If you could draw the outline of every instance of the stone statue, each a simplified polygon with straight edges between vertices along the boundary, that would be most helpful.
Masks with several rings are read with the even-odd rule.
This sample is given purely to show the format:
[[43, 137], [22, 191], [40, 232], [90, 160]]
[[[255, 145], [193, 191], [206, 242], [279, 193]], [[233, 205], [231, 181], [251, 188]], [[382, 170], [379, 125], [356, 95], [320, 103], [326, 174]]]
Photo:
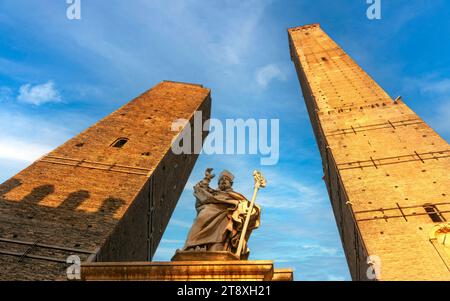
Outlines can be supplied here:
[[[218, 189], [214, 189], [209, 186], [211, 180], [216, 176], [212, 174], [212, 168], [206, 169], [205, 178], [194, 186], [194, 195], [196, 199], [195, 207], [197, 211], [197, 216], [188, 235], [185, 245], [182, 251], [224, 251], [233, 253], [240, 259], [247, 259], [249, 254], [247, 243], [252, 230], [258, 228], [260, 224], [260, 207], [252, 204], [241, 194], [232, 190], [234, 177], [230, 172], [225, 170], [220, 174], [218, 182]], [[240, 254], [236, 254], [247, 214], [249, 218], [247, 223], [242, 245], [239, 249]], [[251, 214], [248, 214], [251, 207]]]

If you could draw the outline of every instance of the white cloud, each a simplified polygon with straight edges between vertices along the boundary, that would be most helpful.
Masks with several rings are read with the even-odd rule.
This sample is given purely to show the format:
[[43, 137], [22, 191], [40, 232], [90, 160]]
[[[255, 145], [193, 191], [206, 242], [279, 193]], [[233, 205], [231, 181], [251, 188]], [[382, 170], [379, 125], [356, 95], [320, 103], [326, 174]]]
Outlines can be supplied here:
[[423, 82], [420, 87], [421, 91], [421, 92], [425, 93], [440, 94], [447, 94], [447, 96], [450, 96], [450, 79], [442, 79], [440, 80]]
[[332, 247], [328, 247], [316, 244], [305, 244], [301, 246], [304, 250], [308, 250], [313, 251], [312, 254], [314, 254], [316, 256], [334, 256], [338, 254], [338, 250], [337, 249]]
[[450, 109], [449, 105], [450, 97], [450, 78], [446, 78], [440, 77], [436, 74], [432, 74], [421, 78], [409, 79], [405, 80], [405, 86], [410, 87], [416, 87], [425, 99], [421, 100], [431, 108], [432, 115], [424, 116], [432, 127], [440, 133], [446, 135], [450, 133]]
[[51, 147], [35, 143], [32, 143], [8, 137], [2, 137], [0, 140], [0, 158], [18, 161], [27, 162], [32, 162], [51, 150]]
[[19, 94], [17, 98], [18, 101], [35, 105], [37, 106], [43, 104], [51, 102], [60, 102], [61, 98], [60, 94], [55, 88], [54, 81], [49, 81], [43, 84], [33, 86], [29, 84], [22, 85], [19, 90]]
[[[248, 0], [237, 3], [228, 1], [203, 1], [193, 0], [155, 1], [137, 0], [131, 6], [123, 1], [112, 0], [110, 4], [90, 3], [89, 15], [75, 27], [65, 20], [58, 17], [58, 6], [48, 5], [44, 10], [39, 6], [32, 6], [27, 9], [37, 13], [29, 14], [13, 15], [16, 23], [22, 21], [27, 17], [33, 20], [34, 28], [39, 28], [40, 37], [54, 49], [77, 54], [76, 61], [104, 81], [118, 83], [122, 86], [131, 86], [140, 89], [148, 86], [149, 80], [160, 80], [164, 78], [172, 78], [176, 80], [187, 80], [195, 75], [184, 76], [184, 68], [190, 69], [194, 67], [201, 73], [207, 74], [208, 81], [222, 82], [224, 75], [240, 69], [239, 77], [253, 76], [244, 68], [254, 57], [253, 50], [260, 48], [259, 37], [264, 33], [264, 13], [271, 0]], [[111, 15], [116, 17], [115, 21], [111, 23]], [[135, 22], [128, 22], [131, 16]]]
[[[46, 120], [42, 117], [34, 117], [26, 116], [10, 110], [0, 110], [0, 131], [2, 135], [0, 138], [0, 158], [12, 161], [23, 162], [31, 162], [37, 159], [52, 149], [59, 144], [65, 141], [71, 134], [68, 129], [56, 123]], [[2, 172], [0, 169], [0, 178]]]
[[263, 87], [261, 88], [266, 88], [270, 83], [272, 81], [276, 79], [283, 81], [286, 80], [286, 76], [282, 71], [278, 65], [274, 64], [269, 64], [257, 70], [256, 75], [256, 80], [259, 86]]
[[[215, 6], [215, 18], [222, 22], [218, 27], [222, 32], [220, 39], [216, 42], [212, 42], [209, 46], [210, 54], [214, 59], [222, 64], [236, 65], [242, 63], [250, 48], [254, 47], [254, 43], [266, 8], [270, 1], [253, 0], [251, 1], [244, 1], [240, 2], [238, 8], [234, 3], [232, 6], [224, 5]], [[222, 17], [224, 9], [229, 13], [227, 18]], [[210, 40], [214, 39], [212, 36]]]

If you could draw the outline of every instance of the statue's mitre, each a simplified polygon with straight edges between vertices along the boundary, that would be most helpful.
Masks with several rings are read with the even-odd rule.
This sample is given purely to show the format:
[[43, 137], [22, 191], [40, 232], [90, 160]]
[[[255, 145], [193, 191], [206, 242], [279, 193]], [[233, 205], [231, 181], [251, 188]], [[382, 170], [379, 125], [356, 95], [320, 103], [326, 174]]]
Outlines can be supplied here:
[[234, 175], [230, 172], [226, 170], [223, 170], [220, 174], [219, 179], [223, 177], [225, 177], [229, 178], [230, 181], [233, 181], [234, 179]]

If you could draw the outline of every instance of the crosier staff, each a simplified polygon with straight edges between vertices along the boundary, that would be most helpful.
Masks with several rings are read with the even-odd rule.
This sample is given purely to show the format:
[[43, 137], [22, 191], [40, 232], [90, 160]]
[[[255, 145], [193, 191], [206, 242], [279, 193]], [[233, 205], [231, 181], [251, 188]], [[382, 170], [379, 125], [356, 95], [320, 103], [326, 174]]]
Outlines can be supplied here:
[[261, 172], [255, 170], [253, 173], [254, 181], [255, 179], [254, 190], [253, 195], [248, 210], [244, 224], [241, 234], [238, 246], [236, 253], [239, 259], [240, 258], [242, 251], [243, 246], [245, 237], [251, 216], [251, 215], [254, 205], [257, 193], [260, 187], [264, 188], [265, 186], [266, 188], [266, 180], [261, 173]]

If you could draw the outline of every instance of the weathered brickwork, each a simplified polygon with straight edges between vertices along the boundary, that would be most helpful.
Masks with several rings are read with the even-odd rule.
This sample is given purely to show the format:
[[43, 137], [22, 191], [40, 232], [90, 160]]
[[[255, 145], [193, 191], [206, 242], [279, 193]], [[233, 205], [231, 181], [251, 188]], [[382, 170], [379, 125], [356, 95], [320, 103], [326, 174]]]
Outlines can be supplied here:
[[[197, 158], [195, 154], [176, 155], [171, 151], [172, 139], [179, 133], [171, 131], [171, 123], [177, 119], [188, 119], [192, 126], [195, 111], [202, 111], [203, 119], [210, 118], [210, 90], [198, 85], [170, 82], [160, 83], [40, 159], [4, 183], [0, 187], [0, 279], [64, 279], [67, 266], [64, 262], [69, 254], [78, 255], [84, 261], [139, 261], [151, 260], [175, 206]], [[123, 147], [116, 147], [122, 137]]]
[[[291, 57], [295, 64], [306, 104], [323, 162], [324, 176], [352, 277], [356, 280], [367, 280], [367, 256], [378, 256], [382, 262], [378, 280], [450, 280], [450, 202], [449, 198], [450, 176], [450, 145], [436, 133], [401, 100], [394, 100], [337, 45], [317, 24], [288, 29]], [[376, 258], [371, 265], [377, 264]]]

